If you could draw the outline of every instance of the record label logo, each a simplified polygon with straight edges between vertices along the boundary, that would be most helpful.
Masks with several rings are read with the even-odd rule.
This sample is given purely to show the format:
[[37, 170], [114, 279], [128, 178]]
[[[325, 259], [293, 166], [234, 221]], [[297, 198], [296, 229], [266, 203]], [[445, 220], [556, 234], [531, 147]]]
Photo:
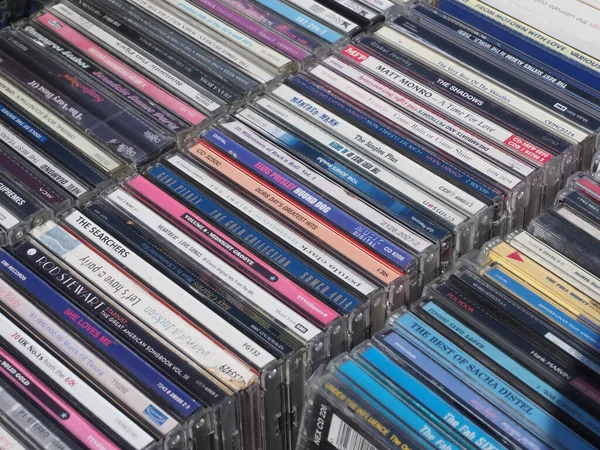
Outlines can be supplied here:
[[518, 251], [516, 251], [506, 256], [509, 258], [520, 262], [524, 262], [524, 261]]
[[167, 420], [167, 416], [165, 415], [155, 407], [153, 405], [149, 405], [144, 411], [144, 415], [148, 417], [154, 422], [159, 425], [163, 425], [166, 421]]

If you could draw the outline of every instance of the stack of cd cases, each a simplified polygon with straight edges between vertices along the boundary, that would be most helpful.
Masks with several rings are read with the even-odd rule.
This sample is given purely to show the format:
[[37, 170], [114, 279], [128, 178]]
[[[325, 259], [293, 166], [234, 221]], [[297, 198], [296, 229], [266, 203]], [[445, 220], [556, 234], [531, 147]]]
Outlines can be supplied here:
[[[530, 42], [546, 31], [543, 20], [528, 19], [529, 36], [518, 32], [515, 1], [508, 0], [502, 25], [496, 0], [447, 0], [407, 2], [384, 0], [59, 0], [0, 32], [0, 448], [172, 450], [261, 450], [356, 449], [465, 448], [590, 449], [600, 445], [600, 317], [600, 184], [594, 172], [578, 172], [599, 166], [600, 90], [589, 55], [568, 59], [557, 39], [552, 47]], [[587, 43], [562, 31], [556, 37], [588, 49]]]
[[595, 449], [600, 445], [599, 395], [600, 345], [600, 183], [587, 172], [574, 175], [549, 212], [534, 219], [527, 230], [516, 230], [505, 238], [492, 240], [479, 252], [466, 256], [452, 272], [428, 286], [421, 300], [393, 315], [388, 327], [346, 355], [340, 356], [309, 383], [298, 450], [325, 449], [474, 448], [485, 449], [517, 448], [522, 449]]
[[[295, 441], [306, 381], [317, 367], [369, 337], [372, 331], [382, 327], [392, 307], [404, 304], [411, 289], [408, 275], [384, 261], [363, 244], [254, 175], [217, 148], [233, 144], [238, 158], [259, 158], [220, 130], [210, 129], [203, 140], [184, 153], [172, 151], [146, 169], [105, 190], [103, 194], [38, 224], [25, 237], [0, 251], [0, 282], [5, 286], [0, 299], [0, 311], [22, 331], [40, 338], [38, 345], [56, 355], [51, 367], [67, 367], [122, 413], [99, 416], [91, 403], [82, 406], [92, 424], [108, 425], [107, 418], [128, 426], [107, 431], [106, 439], [129, 439], [134, 435], [176, 448], [275, 449], [290, 448]], [[320, 202], [304, 190], [301, 196], [328, 213], [334, 212], [354, 225], [360, 222], [335, 205]], [[285, 178], [265, 162], [253, 164], [282, 183]]]
[[20, 239], [26, 230], [96, 195], [116, 180], [126, 177], [170, 150], [186, 146], [219, 118], [245, 104], [290, 73], [295, 72], [314, 61], [332, 46], [346, 41], [369, 25], [378, 23], [400, 7], [389, 0], [365, 0], [365, 4], [350, 0], [293, 3], [278, 0], [248, 1], [228, 0], [204, 2], [127, 0], [95, 1], [53, 2], [32, 17], [0, 32], [0, 182], [5, 189], [0, 211], [1, 228], [0, 245]]
[[[202, 141], [189, 152], [238, 190], [264, 203], [272, 211], [354, 263], [356, 254], [323, 234], [323, 222], [360, 243], [407, 279], [408, 295], [390, 302], [417, 299], [424, 285], [448, 270], [459, 257], [479, 247], [491, 238], [527, 225], [532, 218], [549, 208], [566, 181], [582, 164], [588, 165], [596, 149], [596, 132], [600, 109], [569, 92], [542, 86], [539, 80], [518, 75], [508, 62], [494, 61], [476, 46], [458, 41], [465, 31], [451, 32], [458, 22], [426, 4], [416, 3], [403, 15], [335, 47], [330, 54], [304, 67], [300, 73], [291, 76], [202, 132]], [[256, 181], [245, 182], [248, 175], [270, 189], [254, 188]], [[361, 268], [369, 270], [371, 259], [361, 259]], [[289, 209], [286, 202], [291, 198], [301, 209]], [[566, 110], [551, 109], [559, 99]], [[278, 235], [285, 243], [295, 245], [282, 234]], [[199, 178], [188, 170], [187, 175], [198, 182]], [[373, 275], [383, 274], [375, 264]]]

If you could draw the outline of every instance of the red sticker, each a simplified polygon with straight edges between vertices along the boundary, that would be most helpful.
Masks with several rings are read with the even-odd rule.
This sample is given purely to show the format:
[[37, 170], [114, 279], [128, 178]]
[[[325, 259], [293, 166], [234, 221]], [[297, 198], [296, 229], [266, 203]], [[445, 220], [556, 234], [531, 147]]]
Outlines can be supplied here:
[[509, 258], [520, 262], [524, 262], [524, 261], [521, 256], [519, 252], [517, 251], [516, 251], [506, 256]]

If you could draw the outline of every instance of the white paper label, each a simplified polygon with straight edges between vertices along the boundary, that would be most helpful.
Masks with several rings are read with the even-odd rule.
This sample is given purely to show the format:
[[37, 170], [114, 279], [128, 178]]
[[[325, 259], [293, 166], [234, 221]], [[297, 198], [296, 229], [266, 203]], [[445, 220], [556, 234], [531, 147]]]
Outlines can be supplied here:
[[0, 226], [6, 230], [9, 230], [20, 223], [20, 220], [7, 210], [4, 206], [0, 205]]
[[344, 422], [335, 414], [332, 417], [329, 431], [327, 441], [337, 449], [340, 450], [377, 450], [377, 448], [369, 443], [364, 437]]

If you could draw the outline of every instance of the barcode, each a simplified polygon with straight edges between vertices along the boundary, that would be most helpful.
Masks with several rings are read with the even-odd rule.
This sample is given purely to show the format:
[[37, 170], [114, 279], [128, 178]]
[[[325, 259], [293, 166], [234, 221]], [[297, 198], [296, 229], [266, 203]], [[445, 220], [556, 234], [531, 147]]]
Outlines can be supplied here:
[[328, 436], [328, 441], [338, 449], [341, 450], [377, 450], [375, 446], [371, 445], [367, 440], [340, 419], [337, 415], [333, 415], [331, 422], [331, 425]]

